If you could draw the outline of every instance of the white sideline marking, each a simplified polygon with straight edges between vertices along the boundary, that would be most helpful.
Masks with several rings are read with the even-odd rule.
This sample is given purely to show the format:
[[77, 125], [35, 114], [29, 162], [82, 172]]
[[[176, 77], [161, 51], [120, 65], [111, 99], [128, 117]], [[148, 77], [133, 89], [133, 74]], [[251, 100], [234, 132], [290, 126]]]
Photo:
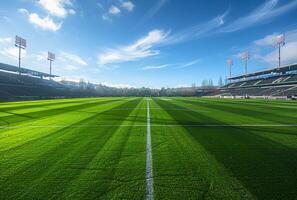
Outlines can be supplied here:
[[[150, 125], [150, 127], [198, 127], [196, 128], [203, 127], [297, 127], [297, 124], [187, 124], [183, 125], [177, 124], [156, 124], [154, 125]], [[110, 124], [94, 125], [90, 125], [84, 124], [86, 125], [31, 125], [25, 126], [27, 125], [13, 126], [0, 126], [0, 129], [7, 129], [28, 128], [67, 128], [65, 127], [74, 128], [84, 128], [82, 127], [90, 128], [111, 127], [147, 127], [147, 125], [137, 124], [132, 125], [126, 124]]]
[[146, 147], [146, 199], [149, 200], [153, 200], [153, 176], [152, 159], [152, 155], [151, 142], [151, 138], [150, 119], [150, 109], [149, 102], [147, 99], [147, 128]]

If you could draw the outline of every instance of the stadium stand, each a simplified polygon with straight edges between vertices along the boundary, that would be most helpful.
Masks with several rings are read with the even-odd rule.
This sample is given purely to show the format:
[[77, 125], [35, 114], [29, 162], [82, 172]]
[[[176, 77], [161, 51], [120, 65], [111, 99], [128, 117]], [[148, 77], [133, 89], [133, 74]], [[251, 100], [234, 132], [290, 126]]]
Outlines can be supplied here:
[[260, 97], [264, 98], [275, 97], [292, 98], [296, 98], [297, 94], [297, 64], [293, 64], [275, 68], [269, 69], [256, 72], [244, 75], [236, 76], [229, 78], [229, 83], [219, 89], [220, 91], [216, 96], [245, 98], [256, 97], [254, 98]]
[[63, 96], [63, 91], [67, 88], [62, 84], [53, 80], [45, 79], [46, 78], [53, 78], [58, 76], [53, 75], [23, 68], [21, 68], [21, 74], [20, 76], [18, 67], [1, 63], [0, 64], [0, 99], [4, 100], [27, 99], [34, 99], [51, 98], [56, 97]]

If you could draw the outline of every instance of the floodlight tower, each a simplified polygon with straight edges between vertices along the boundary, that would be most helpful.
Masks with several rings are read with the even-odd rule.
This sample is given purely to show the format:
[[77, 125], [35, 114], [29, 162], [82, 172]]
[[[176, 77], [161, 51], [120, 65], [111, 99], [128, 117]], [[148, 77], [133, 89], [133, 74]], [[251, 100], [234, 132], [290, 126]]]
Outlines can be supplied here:
[[273, 39], [275, 41], [273, 41], [274, 43], [276, 48], [278, 48], [278, 66], [280, 69], [281, 63], [281, 47], [285, 45], [285, 36], [286, 35], [282, 34], [277, 36]]
[[233, 64], [234, 64], [232, 59], [227, 59], [227, 64], [229, 68], [229, 78], [233, 77], [232, 76], [232, 68]]
[[248, 69], [247, 70], [248, 66], [248, 61], [250, 57], [249, 52], [250, 51], [245, 51], [247, 52], [244, 52], [240, 54], [240, 58], [245, 62], [245, 75], [247, 75]]
[[52, 77], [52, 63], [55, 59], [55, 54], [50, 52], [48, 52], [48, 59], [50, 63], [50, 80]]
[[21, 75], [21, 49], [25, 49], [26, 47], [26, 40], [18, 36], [15, 36], [15, 47], [18, 47], [19, 49], [19, 75]]

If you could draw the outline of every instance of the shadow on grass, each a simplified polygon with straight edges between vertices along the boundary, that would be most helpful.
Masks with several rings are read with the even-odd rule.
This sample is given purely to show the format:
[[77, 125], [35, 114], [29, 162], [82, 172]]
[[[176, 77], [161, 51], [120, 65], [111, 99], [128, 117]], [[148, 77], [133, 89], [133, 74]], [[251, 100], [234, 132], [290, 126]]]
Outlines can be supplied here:
[[[297, 195], [296, 184], [297, 186], [297, 150], [280, 144], [254, 134], [250, 128], [244, 127], [206, 127], [196, 128], [185, 127], [186, 130], [210, 153], [227, 169], [253, 194], [260, 199], [294, 199]], [[192, 124], [197, 121], [208, 124], [225, 124], [215, 119], [215, 114], [212, 118], [201, 113], [193, 112], [178, 113], [178, 116], [172, 109], [167, 112], [180, 124]], [[165, 109], [171, 107], [182, 108], [182, 106], [168, 102], [156, 100], [159, 105]], [[220, 108], [218, 105], [212, 107]]]
[[193, 105], [198, 105], [201, 107], [222, 111], [232, 114], [236, 114], [244, 116], [252, 117], [256, 116], [258, 119], [267, 120], [278, 123], [295, 123], [296, 121], [296, 117], [282, 116], [284, 115], [277, 114], [282, 112], [284, 111], [280, 109], [278, 110], [271, 110], [271, 109], [263, 111], [263, 106], [262, 108], [262, 112], [259, 106], [252, 106], [246, 107], [245, 103], [239, 104], [232, 104], [226, 105], [225, 101], [221, 103], [220, 102], [214, 103], [215, 102], [206, 103], [206, 102], [202, 104], [198, 101], [191, 101], [182, 99], [178, 99], [178, 101], [186, 103], [189, 103]]

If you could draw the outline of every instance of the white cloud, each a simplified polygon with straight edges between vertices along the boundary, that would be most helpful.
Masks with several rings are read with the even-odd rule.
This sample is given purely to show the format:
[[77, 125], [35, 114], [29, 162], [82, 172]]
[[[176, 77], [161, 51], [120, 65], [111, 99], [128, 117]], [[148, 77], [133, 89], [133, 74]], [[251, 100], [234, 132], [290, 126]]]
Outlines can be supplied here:
[[[254, 44], [260, 46], [270, 46], [268, 45], [273, 46], [274, 44], [274, 42], [276, 38], [282, 35], [283, 34], [277, 33], [273, 33], [275, 34], [268, 35], [263, 38], [262, 38], [258, 40], [254, 41]], [[285, 41], [288, 42], [297, 41], [297, 29], [289, 31], [284, 34], [285, 36]]]
[[160, 69], [165, 68], [169, 66], [168, 64], [163, 64], [165, 65], [151, 66], [147, 66], [142, 68], [142, 70], [149, 70]]
[[39, 62], [48, 60], [47, 59], [48, 53], [44, 51], [36, 54], [32, 54], [31, 56], [32, 58], [37, 60]]
[[[267, 50], [263, 52], [263, 51], [258, 54], [256, 58], [269, 64], [272, 65], [276, 66], [278, 62], [278, 51], [277, 49], [273, 49], [274, 43], [275, 38], [280, 35], [279, 33], [275, 33], [266, 36], [261, 39], [254, 41], [253, 44], [255, 47], [260, 47], [264, 50]], [[286, 43], [281, 49], [281, 59], [282, 64], [289, 64], [297, 62], [297, 29], [293, 30], [292, 30], [285, 33], [285, 37]]]
[[34, 13], [32, 13], [28, 15], [28, 19], [31, 24], [33, 24], [38, 27], [44, 30], [48, 30], [55, 31], [59, 30], [61, 28], [62, 24], [61, 22], [59, 23], [54, 22], [53, 19], [48, 16], [44, 18], [41, 18], [38, 14]]
[[14, 40], [10, 37], [5, 37], [7, 38], [0, 38], [0, 43], [10, 43]]
[[279, 0], [269, 0], [264, 3], [247, 15], [243, 17], [239, 18], [230, 24], [226, 26], [221, 28], [220, 31], [225, 32], [232, 32], [247, 28], [257, 24], [262, 23], [269, 21], [278, 16], [286, 13], [293, 9], [297, 6], [297, 0], [294, 0], [289, 3], [286, 4], [279, 7], [277, 7]]
[[[286, 44], [286, 45], [282, 47], [281, 52], [282, 64], [287, 64], [296, 63], [297, 61], [297, 41], [293, 42], [290, 42]], [[272, 65], [277, 65], [278, 61], [278, 50], [274, 50], [274, 51], [267, 54], [262, 57], [263, 61], [264, 61]]]
[[87, 66], [88, 65], [86, 61], [84, 60], [79, 56], [78, 55], [66, 52], [61, 52], [60, 56], [59, 57], [60, 60], [65, 62], [69, 61], [83, 66]]
[[29, 14], [29, 11], [28, 10], [23, 8], [19, 8], [18, 11], [20, 13], [25, 14]]
[[131, 10], [132, 12], [135, 6], [131, 1], [124, 1], [123, 3], [122, 1], [121, 7], [131, 12]]
[[206, 22], [187, 28], [172, 35], [166, 39], [165, 43], [169, 44], [173, 44], [183, 42], [190, 40], [196, 39], [200, 37], [201, 37], [212, 34], [210, 33], [224, 24], [224, 19], [228, 13], [228, 11], [226, 11], [226, 12]]
[[141, 58], [157, 55], [161, 52], [161, 51], [152, 49], [154, 45], [161, 44], [164, 40], [168, 35], [168, 34], [161, 30], [154, 30], [150, 32], [149, 31], [148, 35], [138, 40], [134, 43], [130, 45], [114, 49], [110, 49], [101, 54], [98, 55], [98, 64], [103, 65], [114, 63], [118, 63], [137, 60]]
[[113, 5], [112, 5], [109, 10], [109, 13], [112, 15], [116, 15], [120, 13], [121, 12], [119, 8]]
[[77, 12], [73, 9], [69, 9], [68, 13], [71, 15], [75, 15], [76, 13]]
[[[0, 55], [1, 54], [4, 56], [11, 58], [18, 58], [19, 56], [19, 48], [15, 47], [8, 47], [10, 48], [6, 48], [0, 51]], [[26, 50], [22, 50], [21, 52], [21, 56], [22, 58], [26, 56]]]
[[68, 16], [69, 14], [71, 15], [75, 14], [75, 11], [71, 8], [69, 8], [73, 6], [72, 0], [39, 0], [38, 3], [41, 7], [47, 11], [52, 15], [56, 16], [57, 17], [64, 18]]
[[273, 35], [268, 35], [261, 39], [254, 41], [255, 44], [259, 46], [264, 46], [271, 45], [271, 47], [274, 43], [274, 38], [275, 38], [280, 34], [271, 34]]

